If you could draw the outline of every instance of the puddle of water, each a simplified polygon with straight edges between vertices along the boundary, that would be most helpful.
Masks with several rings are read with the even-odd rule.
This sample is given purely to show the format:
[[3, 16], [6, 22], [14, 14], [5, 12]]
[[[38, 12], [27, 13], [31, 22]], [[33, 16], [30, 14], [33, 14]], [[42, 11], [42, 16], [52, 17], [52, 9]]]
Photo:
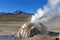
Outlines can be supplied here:
[[17, 38], [12, 35], [0, 35], [0, 40], [20, 40]]

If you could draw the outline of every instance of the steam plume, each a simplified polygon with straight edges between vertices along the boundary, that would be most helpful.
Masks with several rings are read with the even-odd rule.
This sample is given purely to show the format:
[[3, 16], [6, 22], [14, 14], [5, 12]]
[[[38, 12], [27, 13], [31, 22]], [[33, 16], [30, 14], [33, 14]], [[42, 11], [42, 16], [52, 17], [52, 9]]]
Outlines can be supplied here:
[[36, 15], [32, 15], [31, 22], [35, 23], [46, 22], [51, 19], [52, 19], [57, 16], [60, 16], [60, 0], [48, 0], [48, 1], [47, 5], [43, 6], [43, 10], [42, 8], [39, 8], [35, 14]]

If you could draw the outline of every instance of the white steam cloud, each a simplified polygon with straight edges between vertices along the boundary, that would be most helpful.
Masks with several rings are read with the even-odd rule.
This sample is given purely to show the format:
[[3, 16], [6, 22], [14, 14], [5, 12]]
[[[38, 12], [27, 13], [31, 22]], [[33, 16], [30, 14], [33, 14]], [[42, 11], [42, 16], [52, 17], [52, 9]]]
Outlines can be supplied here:
[[50, 20], [51, 19], [52, 19], [57, 16], [60, 16], [60, 0], [48, 0], [48, 1], [47, 5], [43, 6], [43, 10], [42, 8], [39, 8], [35, 14], [36, 15], [32, 15], [31, 22], [36, 23], [45, 22]]

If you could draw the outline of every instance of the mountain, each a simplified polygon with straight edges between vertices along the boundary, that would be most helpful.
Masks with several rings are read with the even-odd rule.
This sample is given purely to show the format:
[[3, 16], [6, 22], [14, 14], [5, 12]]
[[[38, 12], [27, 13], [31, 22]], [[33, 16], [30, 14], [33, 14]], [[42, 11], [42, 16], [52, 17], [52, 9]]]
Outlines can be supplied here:
[[33, 13], [28, 13], [23, 11], [17, 10], [11, 13], [6, 13], [9, 15], [23, 15], [21, 14], [26, 15], [31, 15]]
[[28, 13], [23, 11], [18, 10], [14, 12], [11, 13], [16, 15], [21, 14], [30, 14], [32, 13]]
[[28, 13], [23, 11], [17, 10], [11, 13], [0, 12], [0, 15], [23, 15], [21, 14], [26, 15], [32, 15], [34, 13]]
[[17, 11], [10, 13], [0, 12], [0, 21], [17, 21], [28, 20], [29, 18], [29, 17], [33, 15], [32, 13], [22, 12], [24, 11], [17, 10]]

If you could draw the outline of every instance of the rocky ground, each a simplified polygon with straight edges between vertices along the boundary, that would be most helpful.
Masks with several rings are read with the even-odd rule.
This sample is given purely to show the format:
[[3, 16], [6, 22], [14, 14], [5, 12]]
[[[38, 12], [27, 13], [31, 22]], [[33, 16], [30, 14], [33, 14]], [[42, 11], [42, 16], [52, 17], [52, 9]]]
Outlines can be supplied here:
[[[39, 34], [41, 33], [37, 30], [33, 29], [32, 31], [31, 29], [31, 33], [29, 38], [25, 40], [57, 40], [55, 39], [60, 40], [58, 39], [59, 37], [59, 33], [55, 32], [49, 31], [49, 34], [48, 35], [44, 34]], [[20, 40], [24, 40], [26, 39], [22, 39]]]
[[[23, 24], [25, 22], [21, 23], [23, 22], [13, 23], [15, 22], [9, 23], [11, 22], [7, 23], [6, 22], [4, 23], [0, 23], [0, 40], [19, 40], [19, 38], [14, 37], [14, 33], [15, 33], [19, 30], [20, 26], [20, 24]], [[58, 39], [59, 33], [50, 31], [48, 35], [46, 35], [40, 34], [40, 32], [34, 29], [30, 31], [32, 32], [31, 33], [29, 38], [27, 39], [30, 40], [55, 40], [57, 37]]]

